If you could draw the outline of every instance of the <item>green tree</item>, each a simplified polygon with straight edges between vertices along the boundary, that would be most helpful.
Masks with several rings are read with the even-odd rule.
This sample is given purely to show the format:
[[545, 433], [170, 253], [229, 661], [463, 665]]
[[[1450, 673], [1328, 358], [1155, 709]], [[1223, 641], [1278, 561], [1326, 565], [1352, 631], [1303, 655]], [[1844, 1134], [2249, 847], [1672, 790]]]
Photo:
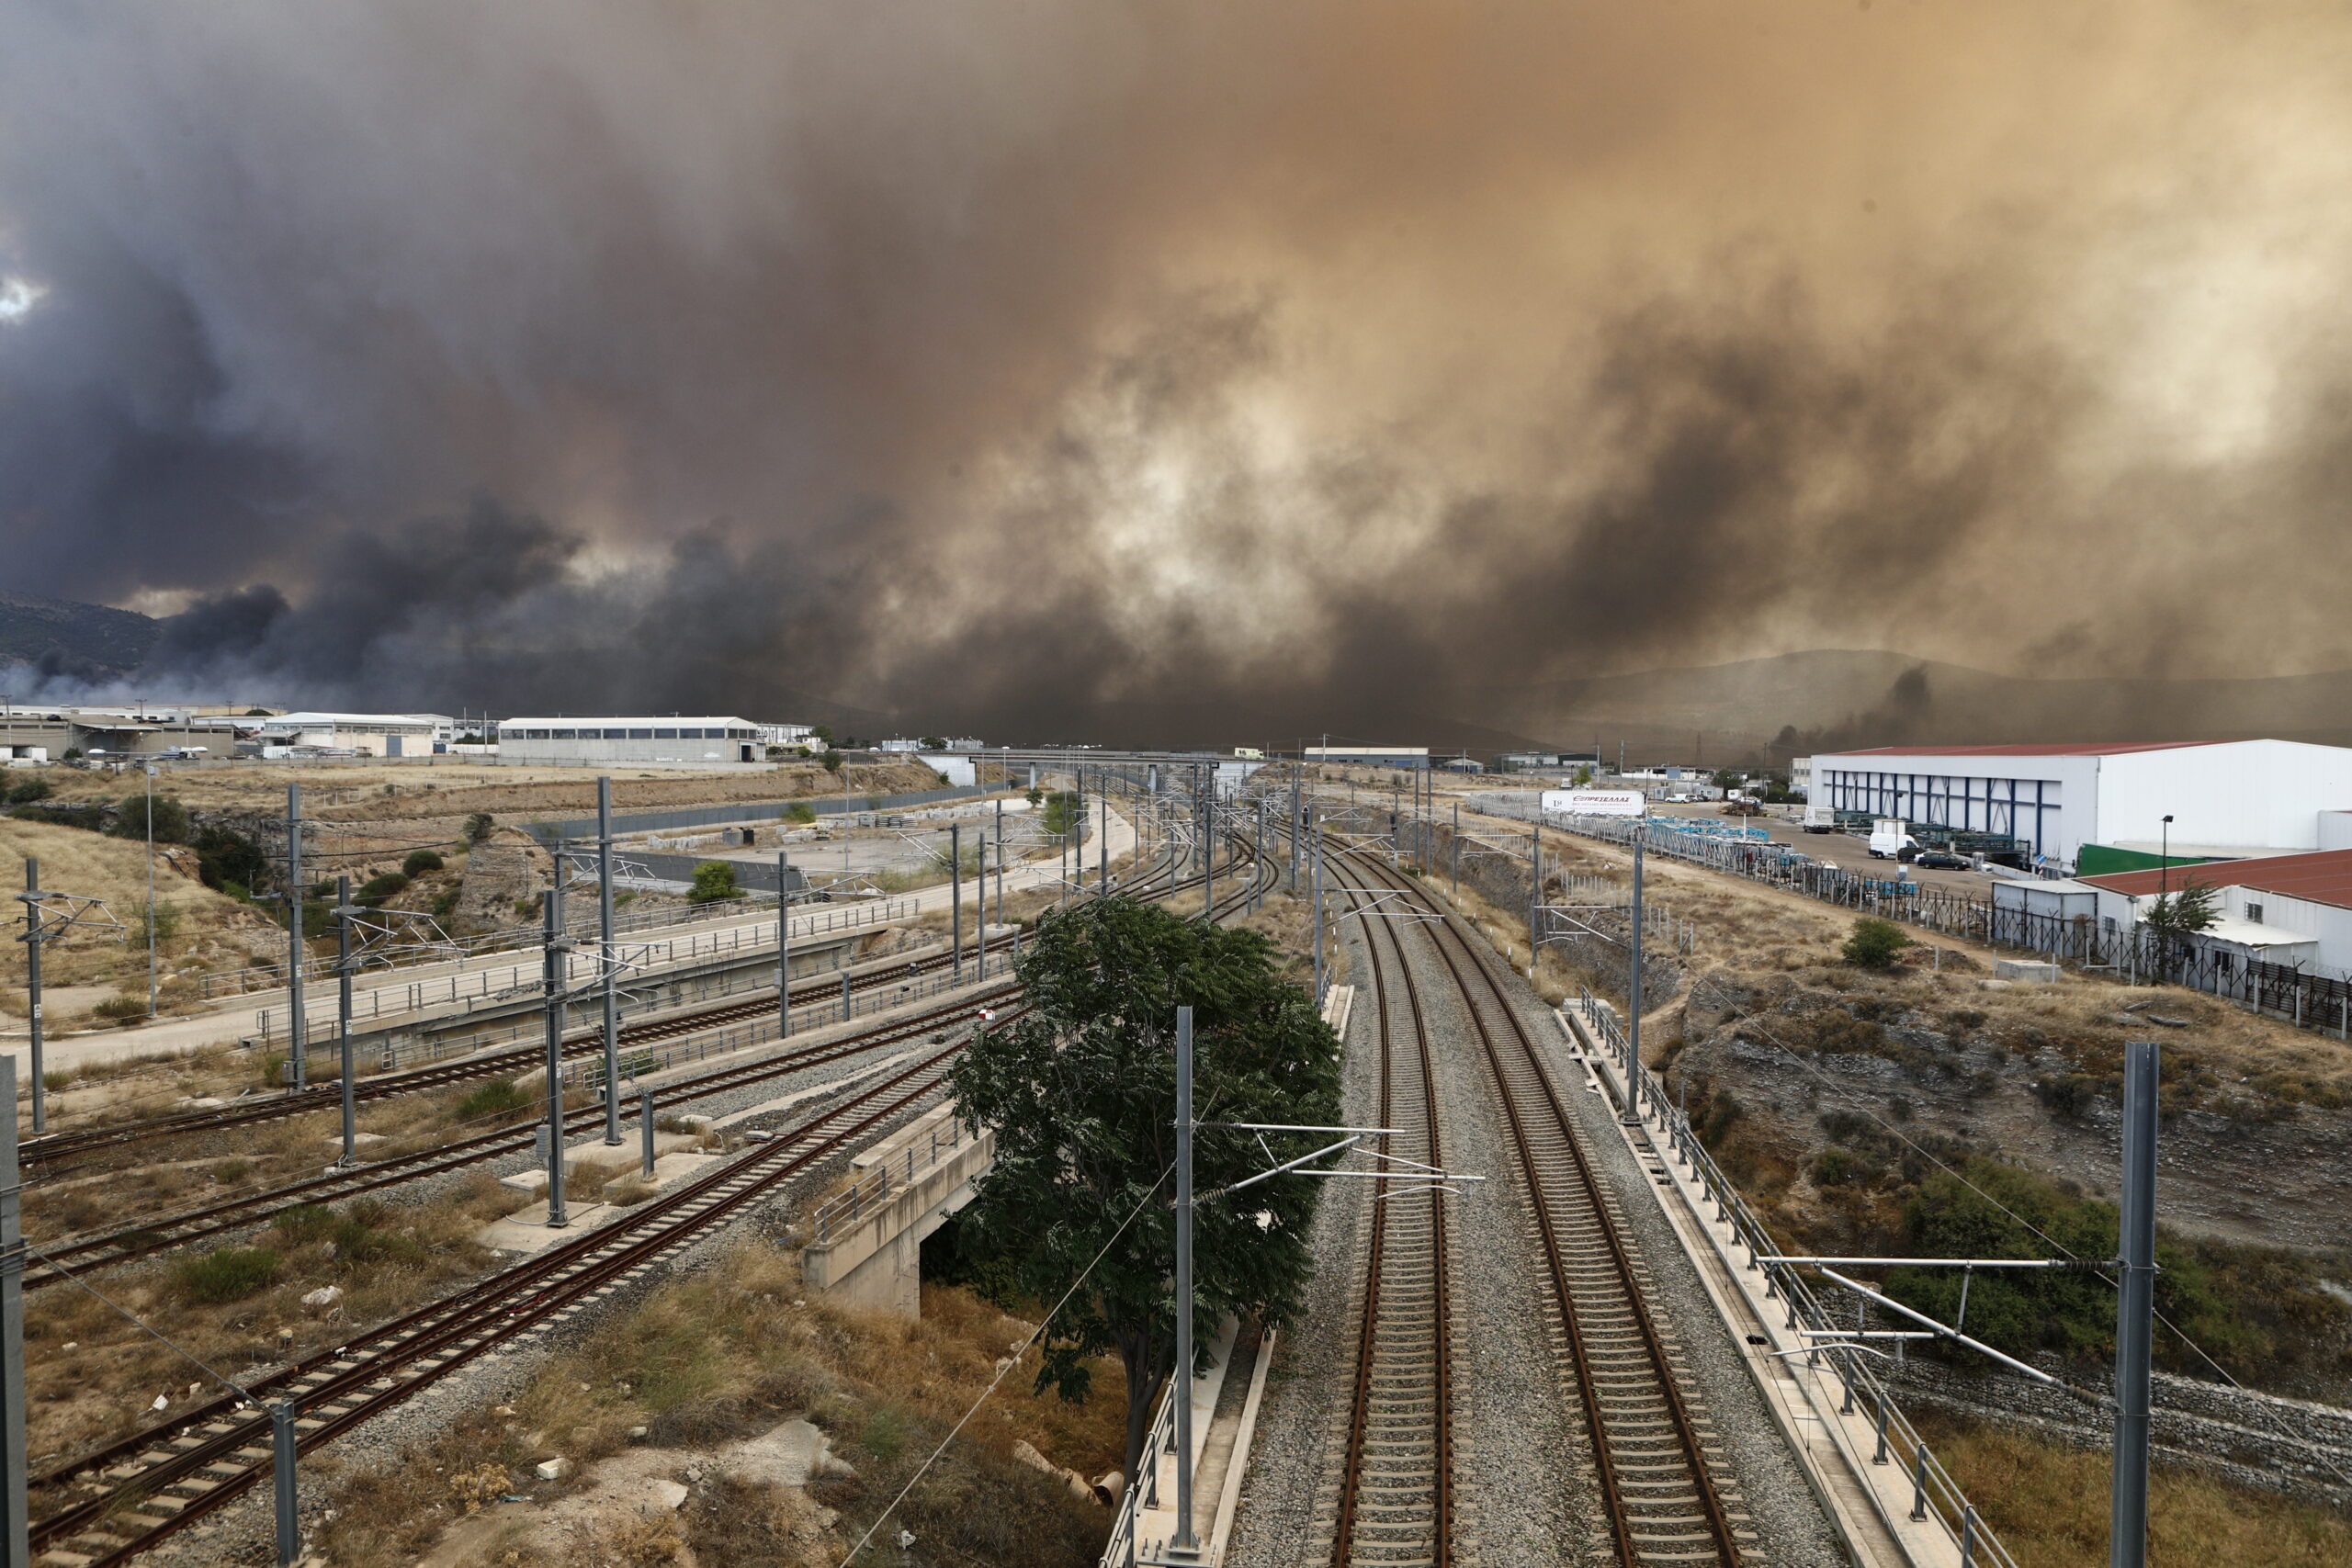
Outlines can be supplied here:
[[828, 749], [831, 749], [834, 739], [834, 732], [829, 725], [819, 724], [811, 727], [811, 735]]
[[[153, 841], [157, 843], [181, 843], [188, 841], [191, 828], [187, 807], [174, 796], [157, 795], [153, 798]], [[143, 840], [148, 837], [149, 798], [143, 794], [126, 797], [118, 809], [117, 818], [108, 831], [113, 836]]]
[[444, 869], [445, 862], [439, 852], [428, 848], [420, 848], [413, 851], [404, 858], [401, 868], [402, 874], [411, 878]]
[[[1134, 1475], [1154, 1395], [1173, 1362], [1172, 1192], [1175, 1008], [1195, 1008], [1195, 1115], [1199, 1121], [1331, 1124], [1338, 1113], [1337, 1041], [1306, 993], [1279, 976], [1272, 942], [1258, 933], [1185, 919], [1161, 907], [1116, 897], [1046, 919], [1018, 966], [1032, 1010], [1015, 1024], [979, 1034], [952, 1073], [955, 1098], [967, 1124], [994, 1128], [996, 1157], [965, 1218], [978, 1252], [1008, 1261], [1018, 1288], [1049, 1304], [1076, 1291], [1047, 1329], [1037, 1385], [1078, 1401], [1089, 1391], [1088, 1359], [1115, 1349], [1124, 1365], [1128, 1400], [1126, 1472]], [[1295, 1311], [1310, 1268], [1306, 1232], [1319, 1182], [1293, 1175], [1261, 1183], [1229, 1199], [1216, 1194], [1266, 1168], [1264, 1153], [1248, 1134], [1205, 1128], [1194, 1139], [1196, 1344], [1224, 1313], [1255, 1313], [1277, 1323]], [[1273, 1145], [1287, 1157], [1313, 1147], [1295, 1134]]]
[[1576, 769], [1573, 778], [1573, 785], [1579, 788], [1589, 786], [1594, 779], [1593, 768], [1588, 764], [1581, 764]]
[[463, 831], [467, 843], [477, 844], [487, 840], [494, 829], [494, 819], [490, 813], [478, 811], [469, 815], [465, 823]]
[[741, 892], [734, 865], [725, 861], [705, 861], [695, 868], [689, 897], [691, 902], [698, 904], [737, 897]]
[[932, 751], [943, 751], [946, 750], [947, 742], [944, 737], [926, 736], [920, 739], [919, 743], [924, 750]]
[[2143, 921], [2153, 933], [2168, 941], [2177, 941], [2211, 928], [2221, 916], [2219, 888], [2207, 881], [2189, 879], [2179, 889], [2158, 897]]
[[1710, 781], [1713, 785], [1726, 792], [1742, 787], [1746, 782], [1745, 775], [1736, 770], [1726, 768], [1718, 770], [1713, 774]]
[[786, 806], [781, 814], [780, 819], [785, 822], [803, 826], [813, 824], [817, 818], [817, 814], [808, 803], [796, 801]]
[[822, 766], [830, 773], [838, 773], [842, 767], [844, 759], [842, 752], [829, 746], [820, 759]]
[[1865, 969], [1884, 969], [1892, 966], [1901, 950], [1912, 944], [1913, 939], [1893, 921], [1872, 917], [1863, 917], [1856, 920], [1841, 950], [1842, 956], [1847, 963]]

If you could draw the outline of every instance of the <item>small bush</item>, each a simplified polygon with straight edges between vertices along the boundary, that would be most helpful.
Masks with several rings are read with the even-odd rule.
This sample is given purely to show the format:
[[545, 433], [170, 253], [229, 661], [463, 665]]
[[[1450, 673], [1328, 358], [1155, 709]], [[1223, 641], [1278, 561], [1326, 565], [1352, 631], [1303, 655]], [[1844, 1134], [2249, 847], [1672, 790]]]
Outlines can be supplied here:
[[51, 791], [48, 779], [34, 775], [17, 784], [7, 793], [6, 798], [8, 803], [14, 805], [28, 804], [48, 798]]
[[476, 812], [468, 817], [464, 828], [464, 834], [468, 843], [480, 843], [485, 840], [494, 829], [494, 820], [491, 814], [486, 812]]
[[97, 1004], [92, 1010], [96, 1016], [119, 1022], [126, 1022], [146, 1017], [148, 1010], [144, 998], [125, 995], [117, 995]]
[[306, 1244], [324, 1239], [333, 1235], [338, 1219], [330, 1207], [315, 1204], [300, 1204], [282, 1212], [271, 1218], [271, 1228], [298, 1244]]
[[42, 1075], [44, 1087], [50, 1092], [61, 1091], [69, 1087], [78, 1077], [78, 1070], [72, 1068], [46, 1070]]
[[782, 821], [803, 826], [813, 824], [818, 817], [812, 807], [805, 802], [794, 802], [785, 807], [781, 815]]
[[741, 893], [732, 863], [720, 861], [706, 861], [695, 867], [689, 897], [691, 903], [701, 904], [737, 897]]
[[433, 849], [420, 848], [410, 852], [402, 863], [401, 874], [412, 879], [428, 873], [441, 871], [445, 866], [444, 858]]
[[496, 1078], [483, 1084], [468, 1094], [458, 1104], [456, 1113], [459, 1119], [469, 1121], [509, 1114], [526, 1109], [530, 1102], [511, 1079]]
[[1851, 932], [1841, 949], [1841, 955], [1848, 964], [1865, 969], [1883, 969], [1891, 967], [1901, 951], [1913, 943], [1913, 939], [1894, 922], [1874, 917], [1864, 917], [1855, 920]]
[[218, 1304], [242, 1300], [267, 1288], [276, 1281], [281, 1260], [277, 1252], [265, 1248], [231, 1247], [180, 1262], [175, 1273], [181, 1291], [195, 1302]]
[[356, 898], [359, 903], [370, 905], [379, 904], [406, 888], [410, 878], [401, 872], [390, 872], [370, 878], [357, 892]]

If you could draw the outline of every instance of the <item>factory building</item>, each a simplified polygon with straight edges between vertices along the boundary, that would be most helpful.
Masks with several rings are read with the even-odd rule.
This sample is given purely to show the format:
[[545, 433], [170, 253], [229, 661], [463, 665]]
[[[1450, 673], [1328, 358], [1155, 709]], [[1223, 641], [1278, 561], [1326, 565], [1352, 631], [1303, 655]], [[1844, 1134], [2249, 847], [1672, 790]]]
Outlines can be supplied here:
[[418, 714], [379, 715], [299, 711], [259, 720], [259, 735], [265, 758], [305, 752], [343, 753], [387, 758], [428, 757], [455, 736], [455, 721], [447, 716]]
[[2286, 854], [2323, 848], [2323, 818], [2352, 807], [2352, 750], [2272, 739], [2220, 742], [1882, 748], [1813, 757], [1811, 800], [1815, 805], [2018, 839], [2037, 868], [2064, 874], [2113, 872], [2157, 864], [2160, 853], [2177, 861], [2224, 860]]
[[1330, 765], [1425, 770], [1430, 767], [1430, 752], [1427, 747], [1306, 747], [1302, 755], [1306, 762]]
[[2177, 893], [2191, 880], [2213, 886], [2217, 894], [2218, 917], [2211, 926], [2187, 940], [2228, 974], [2251, 961], [2325, 970], [2339, 975], [2352, 973], [2352, 848], [2196, 865], [2139, 870], [2085, 878], [2077, 885], [2094, 890], [2099, 929], [2105, 935], [2124, 932], [2144, 919], [2161, 897]]
[[499, 759], [502, 762], [555, 766], [594, 766], [637, 764], [700, 765], [764, 761], [766, 744], [762, 727], [736, 716], [635, 716], [512, 717], [500, 722]]

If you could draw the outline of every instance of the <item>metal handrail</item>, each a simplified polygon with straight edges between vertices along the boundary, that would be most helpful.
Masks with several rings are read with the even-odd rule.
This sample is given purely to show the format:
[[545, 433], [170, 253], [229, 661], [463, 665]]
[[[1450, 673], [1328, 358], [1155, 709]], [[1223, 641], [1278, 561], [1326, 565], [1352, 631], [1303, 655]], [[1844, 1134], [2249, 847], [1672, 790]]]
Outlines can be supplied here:
[[835, 1226], [849, 1227], [862, 1221], [869, 1206], [888, 1197], [894, 1182], [893, 1170], [903, 1164], [903, 1172], [895, 1179], [899, 1186], [913, 1186], [917, 1169], [930, 1170], [941, 1163], [943, 1149], [951, 1155], [961, 1148], [965, 1141], [960, 1118], [948, 1117], [944, 1143], [941, 1128], [933, 1128], [922, 1160], [918, 1166], [915, 1143], [905, 1145], [903, 1161], [895, 1154], [817, 1210], [812, 1220], [814, 1245], [825, 1245], [834, 1239]]
[[1174, 1397], [1180, 1380], [1172, 1374], [1166, 1381], [1136, 1467], [1138, 1473], [1129, 1478], [1100, 1561], [1101, 1568], [1135, 1568], [1146, 1546], [1136, 1536], [1139, 1511], [1158, 1505], [1159, 1455], [1174, 1450], [1176, 1438]]
[[[1923, 1523], [1930, 1507], [1956, 1538], [1965, 1534], [1974, 1560], [2004, 1568], [2018, 1568], [2015, 1559], [1894, 1401], [1884, 1384], [1858, 1355], [1838, 1356], [1826, 1348], [1810, 1351], [1808, 1363], [1826, 1354], [1846, 1390], [1849, 1405], [1859, 1399], [1871, 1406], [1881, 1436], [1873, 1462], [1902, 1462], [1913, 1477], [1914, 1497], [1911, 1519]], [[1677, 1156], [1691, 1164], [1722, 1223], [1727, 1224], [1748, 1254], [1747, 1269], [1762, 1268], [1767, 1275], [1767, 1300], [1777, 1296], [1788, 1307], [1788, 1325], [1838, 1333], [1849, 1325], [1833, 1320], [1799, 1273], [1789, 1265], [1758, 1265], [1758, 1258], [1785, 1255], [1791, 1250], [1775, 1238], [1698, 1139], [1684, 1113], [1670, 1107], [1662, 1083], [1645, 1063], [1633, 1063], [1631, 1068], [1659, 1111]], [[1629, 1059], [1625, 1036], [1612, 1010], [1579, 986], [1577, 1008], [1624, 1071]]]

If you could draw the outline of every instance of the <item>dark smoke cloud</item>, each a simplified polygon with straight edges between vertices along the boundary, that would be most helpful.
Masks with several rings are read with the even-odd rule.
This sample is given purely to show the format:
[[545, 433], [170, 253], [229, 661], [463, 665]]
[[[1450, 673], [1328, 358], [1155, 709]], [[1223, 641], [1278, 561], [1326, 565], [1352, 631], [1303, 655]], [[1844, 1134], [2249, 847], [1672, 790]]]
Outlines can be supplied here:
[[2351, 18], [2179, 0], [2052, 6], [1206, 5], [773, 6], [218, 0], [202, 7], [19, 6], [0, 57], [0, 275], [47, 292], [0, 310], [0, 517], [8, 586], [117, 603], [182, 604], [144, 688], [367, 705], [812, 710], [819, 698], [1023, 737], [1220, 712], [1280, 733], [1604, 671], [1826, 646], [1882, 647], [2012, 672], [2260, 673], [2352, 664], [2352, 637], [2329, 592], [2349, 566], [2351, 354], [2332, 296], [2352, 256], [2335, 150], [2352, 143]]

